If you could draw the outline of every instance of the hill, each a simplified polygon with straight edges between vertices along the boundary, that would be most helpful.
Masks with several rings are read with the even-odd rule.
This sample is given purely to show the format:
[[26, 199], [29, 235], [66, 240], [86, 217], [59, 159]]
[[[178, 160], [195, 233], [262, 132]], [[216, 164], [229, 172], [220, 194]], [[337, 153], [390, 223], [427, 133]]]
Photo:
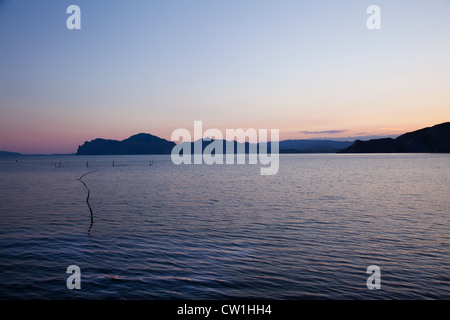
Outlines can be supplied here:
[[356, 140], [354, 144], [338, 152], [341, 153], [450, 153], [450, 122], [444, 123], [407, 133], [400, 136], [395, 139], [388, 138], [382, 139], [375, 139], [367, 141]]
[[[95, 139], [89, 142], [84, 142], [84, 144], [78, 147], [77, 155], [126, 155], [149, 154], [170, 154], [175, 143], [166, 140], [150, 134], [140, 133], [122, 141], [103, 139]], [[353, 142], [347, 141], [315, 140], [287, 140], [279, 142], [280, 153], [334, 153], [346, 147], [350, 146]], [[234, 151], [239, 154], [242, 147], [245, 153], [249, 153], [251, 144], [247, 142], [241, 143], [234, 141]], [[214, 140], [204, 139], [202, 142], [202, 151]], [[224, 153], [226, 151], [227, 142], [222, 140]], [[191, 143], [191, 151], [194, 152], [194, 142], [184, 142]], [[268, 144], [267, 151], [270, 152], [270, 144]], [[255, 149], [259, 150], [260, 144], [258, 144]]]
[[4, 151], [0, 151], [0, 156], [18, 156], [22, 155], [20, 153], [12, 152]]
[[144, 133], [140, 133], [121, 141], [104, 139], [95, 139], [89, 142], [84, 142], [84, 144], [78, 147], [77, 155], [127, 155], [150, 154], [170, 154], [172, 149], [175, 145], [175, 143], [166, 140], [150, 134]]
[[345, 141], [323, 140], [285, 140], [280, 142], [280, 153], [334, 153], [339, 151], [351, 145], [352, 145], [353, 141]]

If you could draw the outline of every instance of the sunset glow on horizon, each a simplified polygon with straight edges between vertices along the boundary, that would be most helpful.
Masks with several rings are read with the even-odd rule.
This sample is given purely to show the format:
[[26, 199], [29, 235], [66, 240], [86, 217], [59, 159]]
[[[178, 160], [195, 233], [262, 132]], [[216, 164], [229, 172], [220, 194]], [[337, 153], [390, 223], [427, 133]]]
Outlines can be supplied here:
[[[0, 1], [0, 150], [29, 154], [46, 153], [74, 153], [83, 142], [98, 138], [123, 140], [142, 131], [169, 140], [173, 130], [180, 128], [193, 129], [193, 121], [203, 121], [205, 127], [224, 131], [228, 128], [251, 128], [280, 129], [280, 139], [332, 139], [371, 136], [392, 136], [450, 121], [450, 0], [418, 1], [347, 1], [253, 0], [231, 1], [216, 0], [138, 1]], [[369, 30], [366, 26], [366, 7], [376, 3], [381, 9], [382, 30]], [[69, 30], [66, 26], [66, 7], [76, 3], [81, 9], [81, 30]]]

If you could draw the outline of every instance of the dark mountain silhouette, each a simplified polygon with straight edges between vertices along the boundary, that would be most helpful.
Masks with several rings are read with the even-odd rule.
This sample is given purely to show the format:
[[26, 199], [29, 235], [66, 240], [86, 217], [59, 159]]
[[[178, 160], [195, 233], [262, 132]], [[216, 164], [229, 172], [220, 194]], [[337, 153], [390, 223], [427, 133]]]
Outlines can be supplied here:
[[89, 142], [86, 141], [84, 144], [78, 147], [77, 155], [126, 155], [149, 154], [170, 154], [175, 143], [166, 140], [150, 134], [142, 133], [132, 136], [122, 141], [102, 139], [96, 139]]
[[[150, 134], [140, 133], [122, 141], [103, 139], [95, 139], [78, 147], [77, 155], [122, 155], [145, 154], [170, 154], [175, 143], [157, 137]], [[351, 145], [351, 141], [312, 140], [311, 140], [288, 140], [281, 141], [279, 145], [280, 153], [334, 153], [342, 149]], [[244, 148], [244, 153], [249, 153], [252, 145], [248, 142], [240, 143], [233, 141], [235, 153], [242, 153], [240, 148]], [[205, 139], [202, 142], [202, 151], [215, 140]], [[226, 153], [227, 141], [221, 139], [224, 154]], [[184, 142], [191, 144], [191, 153], [194, 153], [194, 142]], [[267, 146], [267, 152], [271, 152], [270, 143]], [[256, 144], [257, 153], [262, 144]]]
[[22, 155], [20, 153], [12, 152], [4, 151], [0, 151], [0, 156], [18, 156]]
[[[214, 142], [222, 143], [222, 150], [223, 154], [227, 153], [227, 148], [233, 146], [235, 154], [244, 154], [253, 153], [255, 150], [257, 154], [258, 153], [261, 145], [264, 145], [266, 147], [265, 152], [270, 152], [271, 149], [270, 144], [263, 143], [257, 144], [250, 143], [248, 142], [240, 143], [236, 141], [219, 140], [209, 139], [205, 139], [201, 140], [197, 140], [197, 142], [201, 141], [202, 146], [201, 150], [202, 154], [207, 146]], [[181, 146], [184, 144], [190, 144], [191, 152], [193, 154], [196, 152], [195, 147], [195, 142], [184, 142], [179, 145]], [[214, 148], [212, 154], [215, 154], [216, 150]]]
[[385, 152], [388, 147], [392, 145], [394, 139], [390, 138], [384, 138], [382, 139], [374, 139], [366, 141], [356, 140], [354, 144], [338, 152], [339, 153], [381, 153]]
[[[240, 143], [236, 141], [217, 140], [211, 139], [203, 139], [201, 142], [202, 146], [201, 151], [203, 154], [204, 149], [209, 145], [212, 143], [217, 141], [222, 144], [222, 148], [224, 155], [227, 151], [227, 146], [232, 143], [234, 147], [234, 153], [238, 153], [247, 154], [250, 152], [250, 146], [251, 144], [247, 142], [243, 143]], [[181, 146], [190, 144], [191, 152], [193, 155], [195, 152], [195, 143], [193, 142], [184, 142], [179, 145]], [[252, 146], [257, 148], [256, 149], [258, 153], [258, 144], [254, 145], [254, 144], [252, 144]], [[215, 151], [211, 154], [215, 154], [216, 149]], [[197, 140], [197, 142], [199, 141], [201, 140]], [[243, 150], [244, 152], [241, 151]]]
[[404, 134], [394, 139], [389, 138], [383, 139], [377, 139], [366, 141], [356, 140], [354, 144], [338, 152], [341, 153], [450, 153], [450, 122], [440, 124]]
[[280, 142], [280, 153], [334, 153], [339, 151], [351, 145], [352, 145], [353, 141], [345, 141], [323, 140], [285, 140]]

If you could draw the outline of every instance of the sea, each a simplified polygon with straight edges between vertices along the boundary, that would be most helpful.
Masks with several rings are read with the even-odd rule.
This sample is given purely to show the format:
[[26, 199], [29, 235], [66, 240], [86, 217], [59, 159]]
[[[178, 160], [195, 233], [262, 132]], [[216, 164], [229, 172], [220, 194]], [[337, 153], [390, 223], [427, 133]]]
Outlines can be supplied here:
[[[343, 299], [450, 299], [450, 154], [285, 154], [281, 156], [277, 175], [262, 176], [259, 164], [174, 165], [169, 155], [113, 156], [25, 156], [0, 158], [0, 299], [109, 299], [167, 300], [178, 299], [272, 299], [276, 300]], [[80, 273], [74, 273], [70, 266], [77, 266]], [[79, 288], [68, 288], [78, 280]]]

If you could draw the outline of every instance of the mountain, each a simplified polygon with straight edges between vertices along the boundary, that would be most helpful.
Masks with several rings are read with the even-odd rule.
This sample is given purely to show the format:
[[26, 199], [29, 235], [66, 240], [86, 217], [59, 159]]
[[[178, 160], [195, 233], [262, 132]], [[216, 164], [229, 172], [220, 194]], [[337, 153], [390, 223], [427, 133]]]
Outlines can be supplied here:
[[18, 156], [22, 155], [20, 153], [12, 152], [4, 151], [0, 151], [0, 156]]
[[345, 141], [323, 140], [284, 140], [286, 141], [280, 141], [279, 149], [280, 147], [280, 153], [334, 153], [352, 145], [353, 141]]
[[[320, 140], [287, 140], [279, 142], [279, 153], [335, 153], [352, 144], [352, 141], [342, 141]], [[259, 152], [260, 146], [264, 145], [267, 148], [263, 149], [269, 153], [271, 152], [271, 144], [261, 143], [255, 145], [247, 142], [243, 143], [239, 143], [233, 140], [235, 153], [242, 153], [239, 148], [244, 148], [246, 154], [249, 153], [251, 147], [256, 148], [257, 152]], [[207, 146], [215, 140], [207, 140], [203, 139], [202, 144], [202, 151]], [[223, 152], [226, 153], [227, 140], [220, 140], [222, 143]], [[191, 141], [191, 149], [194, 153], [194, 143]]]
[[367, 141], [356, 140], [354, 144], [338, 152], [341, 153], [450, 153], [450, 122], [440, 124], [404, 134], [394, 139], [390, 138], [380, 139], [375, 139]]
[[[207, 138], [209, 139], [202, 139], [201, 144], [202, 145], [201, 152], [203, 153], [204, 149], [209, 145], [214, 142], [217, 141], [222, 144], [222, 148], [224, 155], [227, 151], [227, 145], [232, 142], [233, 144], [234, 149], [234, 153], [244, 154], [248, 154], [250, 150], [250, 146], [255, 147], [258, 152], [259, 145], [251, 144], [247, 142], [243, 143], [240, 143], [236, 141], [217, 140]], [[194, 154], [196, 150], [195, 149], [195, 143], [193, 142], [183, 142], [179, 145], [181, 146], [185, 145], [184, 149], [185, 147], [189, 148], [189, 143], [190, 145], [191, 153]], [[215, 154], [215, 149], [213, 153], [211, 154]], [[197, 140], [198, 143], [201, 140]], [[242, 153], [241, 150], [245, 150]]]
[[[84, 142], [84, 144], [78, 147], [77, 155], [120, 155], [153, 154], [170, 154], [175, 143], [166, 140], [150, 134], [140, 133], [122, 141], [103, 139], [95, 139], [89, 142]], [[334, 153], [353, 144], [349, 141], [315, 140], [287, 140], [279, 142], [280, 153]], [[242, 147], [245, 153], [249, 153], [252, 145], [248, 142], [240, 143], [233, 141], [235, 153], [240, 153]], [[202, 142], [202, 152], [208, 145], [215, 140], [205, 139]], [[227, 140], [222, 140], [223, 152], [226, 153]], [[191, 144], [191, 152], [194, 153], [194, 142], [183, 142]], [[267, 152], [270, 152], [270, 142], [267, 146]], [[257, 144], [256, 148], [258, 151], [262, 144]]]
[[89, 142], [84, 142], [84, 144], [78, 147], [77, 155], [127, 155], [150, 154], [170, 154], [175, 143], [166, 140], [150, 134], [144, 133], [140, 133], [121, 141], [104, 139], [95, 139]]

